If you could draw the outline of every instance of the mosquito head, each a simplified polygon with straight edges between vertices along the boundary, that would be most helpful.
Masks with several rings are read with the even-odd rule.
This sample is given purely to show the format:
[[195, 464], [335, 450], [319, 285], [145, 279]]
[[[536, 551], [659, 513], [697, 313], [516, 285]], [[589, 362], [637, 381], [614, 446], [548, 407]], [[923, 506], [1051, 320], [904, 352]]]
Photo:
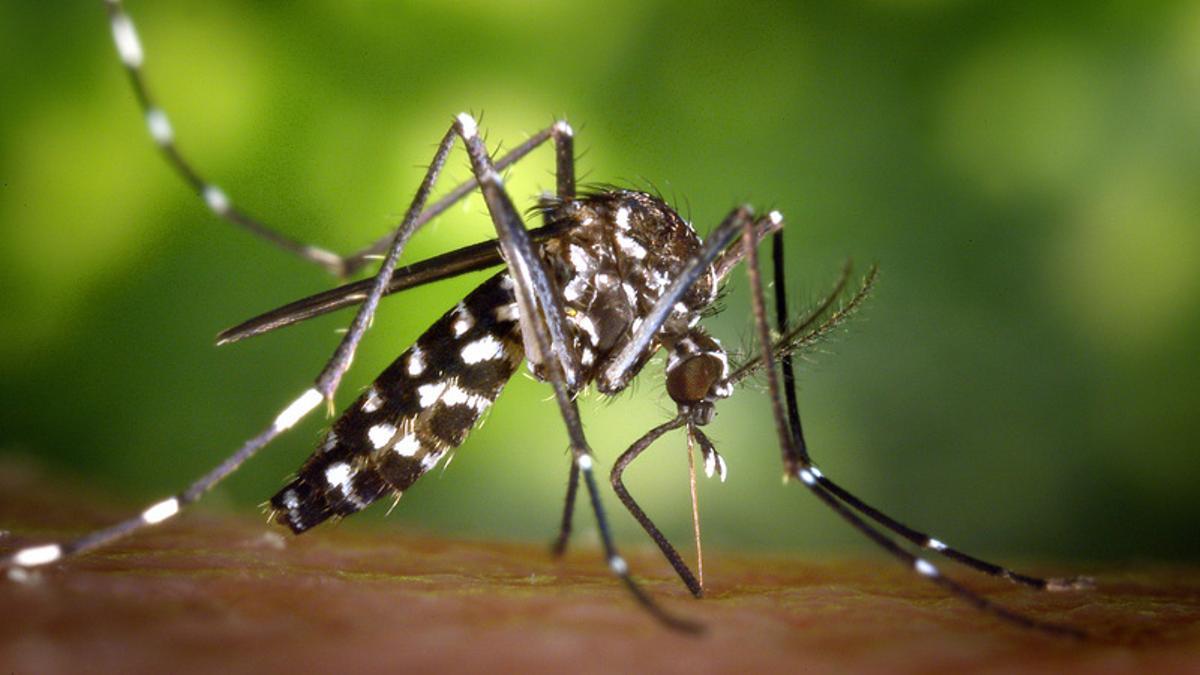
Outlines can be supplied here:
[[700, 425], [706, 425], [715, 414], [715, 401], [730, 396], [731, 386], [728, 381], [728, 360], [724, 350], [718, 341], [699, 328], [694, 328], [687, 335], [672, 346], [666, 370], [666, 390], [682, 411], [690, 412], [693, 423]]

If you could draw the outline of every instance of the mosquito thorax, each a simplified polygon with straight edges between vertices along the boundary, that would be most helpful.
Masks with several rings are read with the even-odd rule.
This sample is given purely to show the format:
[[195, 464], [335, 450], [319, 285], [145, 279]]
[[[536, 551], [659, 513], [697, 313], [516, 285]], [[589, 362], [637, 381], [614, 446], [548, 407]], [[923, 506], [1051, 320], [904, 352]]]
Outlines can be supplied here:
[[717, 274], [710, 269], [685, 293], [657, 334], [654, 342], [617, 381], [604, 381], [598, 376], [631, 337], [690, 260], [700, 252], [703, 243], [693, 228], [660, 198], [646, 193], [626, 190], [604, 190], [568, 200], [544, 199], [540, 207], [547, 222], [567, 225], [564, 235], [546, 242], [543, 255], [561, 289], [568, 328], [584, 382], [594, 382], [599, 392], [612, 395], [624, 389], [661, 347], [676, 344], [690, 336], [703, 311], [714, 301]]

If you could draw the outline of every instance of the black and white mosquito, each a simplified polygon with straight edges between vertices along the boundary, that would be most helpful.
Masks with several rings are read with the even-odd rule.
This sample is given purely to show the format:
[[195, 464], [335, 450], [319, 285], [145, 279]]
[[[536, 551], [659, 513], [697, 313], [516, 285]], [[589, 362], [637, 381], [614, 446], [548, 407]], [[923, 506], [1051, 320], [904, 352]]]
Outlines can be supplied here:
[[[233, 342], [344, 307], [358, 307], [349, 329], [312, 385], [282, 410], [268, 426], [184, 490], [115, 525], [72, 540], [24, 547], [0, 561], [17, 580], [27, 569], [62, 561], [172, 518], [325, 401], [329, 406], [383, 295], [469, 271], [502, 267], [433, 324], [345, 409], [295, 476], [270, 499], [271, 519], [297, 533], [356, 512], [385, 497], [398, 497], [460, 444], [524, 360], [535, 378], [549, 384], [568, 434], [571, 451], [564, 510], [554, 551], [566, 549], [581, 476], [608, 566], [645, 610], [670, 627], [692, 631], [698, 626], [661, 608], [635, 581], [612, 540], [595, 475], [594, 456], [582, 428], [575, 397], [591, 385], [604, 396], [622, 392], [660, 350], [666, 352], [665, 388], [678, 414], [644, 434], [616, 460], [609, 479], [619, 499], [657, 545], [693, 596], [703, 596], [702, 582], [624, 487], [624, 469], [665, 433], [681, 428], [701, 454], [707, 475], [725, 475], [725, 462], [701, 428], [714, 418], [716, 405], [752, 374], [765, 376], [786, 478], [794, 478], [886, 552], [919, 574], [986, 612], [1015, 625], [1079, 637], [1080, 631], [1013, 612], [953, 581], [901, 543], [938, 553], [969, 568], [1039, 590], [1058, 591], [1087, 587], [1084, 578], [1043, 579], [1018, 573], [963, 553], [876, 510], [822, 474], [810, 458], [800, 424], [792, 357], [836, 328], [863, 303], [875, 279], [873, 268], [852, 292], [847, 269], [827, 297], [790, 325], [782, 260], [781, 213], [755, 214], [747, 205], [735, 209], [704, 239], [658, 196], [614, 188], [577, 191], [572, 127], [560, 120], [493, 162], [472, 116], [459, 113], [450, 124], [401, 223], [389, 237], [346, 257], [292, 240], [238, 209], [220, 188], [203, 178], [176, 146], [172, 126], [143, 79], [143, 47], [119, 0], [105, 0], [115, 45], [131, 81], [152, 139], [174, 167], [216, 215], [256, 234], [295, 255], [344, 277], [383, 257], [372, 277], [289, 304], [222, 333], [220, 343]], [[483, 196], [498, 238], [401, 268], [397, 261], [414, 231], [478, 188]], [[759, 355], [733, 365], [723, 346], [700, 325], [723, 282], [739, 262], [748, 267]], [[556, 151], [556, 193], [542, 198], [536, 210], [543, 225], [527, 231], [498, 173], [549, 141]], [[451, 150], [461, 140], [475, 176], [427, 205]], [[774, 241], [775, 331], [769, 325], [756, 246], [769, 235]]]

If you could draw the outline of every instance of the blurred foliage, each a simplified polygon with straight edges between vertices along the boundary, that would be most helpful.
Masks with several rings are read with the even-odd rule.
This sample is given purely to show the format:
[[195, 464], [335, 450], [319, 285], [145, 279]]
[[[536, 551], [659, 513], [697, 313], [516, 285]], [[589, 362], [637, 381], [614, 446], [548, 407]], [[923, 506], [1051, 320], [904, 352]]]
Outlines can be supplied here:
[[[147, 72], [187, 154], [241, 206], [294, 236], [344, 251], [377, 237], [399, 218], [452, 113], [480, 112], [492, 147], [510, 147], [562, 114], [576, 126], [584, 180], [657, 187], [705, 232], [740, 200], [781, 209], [788, 217], [793, 298], [817, 298], [847, 257], [883, 265], [881, 284], [863, 316], [803, 369], [801, 398], [810, 444], [826, 472], [891, 513], [968, 549], [1010, 557], [1197, 558], [1200, 367], [1200, 3], [902, 1], [789, 3], [553, 2], [182, 2], [129, 4], [147, 50]], [[0, 111], [0, 393], [0, 454], [29, 458], [135, 502], [176, 490], [260, 429], [314, 377], [349, 316], [341, 315], [219, 350], [211, 345], [219, 328], [331, 284], [327, 277], [213, 218], [155, 153], [113, 50], [100, 1], [5, 4], [0, 9], [4, 103]], [[408, 493], [389, 520], [455, 533], [549, 539], [556, 526], [569, 459], [546, 387], [518, 376], [446, 472], [436, 471]], [[864, 542], [795, 485], [783, 486], [762, 386], [749, 386], [722, 407], [710, 431], [730, 463], [729, 482], [702, 484], [701, 506], [710, 547], [867, 549]], [[386, 303], [341, 392], [346, 401], [475, 282], [477, 276], [415, 291]], [[608, 402], [587, 396], [583, 411], [602, 466], [670, 410], [653, 364], [633, 391]], [[689, 533], [684, 442], [673, 435], [629, 471], [630, 488], [665, 529], [685, 544]], [[248, 465], [208, 500], [251, 512], [310, 451], [325, 422], [313, 418]], [[410, 260], [488, 237], [490, 224], [477, 197], [414, 239]], [[740, 273], [711, 328], [732, 347], [749, 345], [749, 310]], [[548, 151], [511, 171], [510, 190], [522, 207], [553, 182]], [[645, 541], [614, 499], [606, 498], [624, 542]], [[575, 519], [585, 542], [593, 526], [583, 511]], [[456, 154], [450, 177], [468, 176], [465, 160]], [[381, 521], [384, 506], [351, 522]]]

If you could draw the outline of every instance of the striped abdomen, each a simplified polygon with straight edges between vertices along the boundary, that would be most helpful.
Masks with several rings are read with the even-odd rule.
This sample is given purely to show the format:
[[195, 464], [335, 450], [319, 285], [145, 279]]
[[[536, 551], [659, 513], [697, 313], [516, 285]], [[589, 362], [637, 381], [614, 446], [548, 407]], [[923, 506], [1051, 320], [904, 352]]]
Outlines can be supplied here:
[[396, 359], [335, 423], [316, 452], [309, 457], [294, 479], [271, 499], [275, 520], [299, 534], [331, 517], [355, 513], [391, 492], [398, 496], [463, 441], [486, 408], [493, 403], [522, 360], [523, 352], [510, 276], [503, 271], [484, 282], [434, 324], [406, 352]]

